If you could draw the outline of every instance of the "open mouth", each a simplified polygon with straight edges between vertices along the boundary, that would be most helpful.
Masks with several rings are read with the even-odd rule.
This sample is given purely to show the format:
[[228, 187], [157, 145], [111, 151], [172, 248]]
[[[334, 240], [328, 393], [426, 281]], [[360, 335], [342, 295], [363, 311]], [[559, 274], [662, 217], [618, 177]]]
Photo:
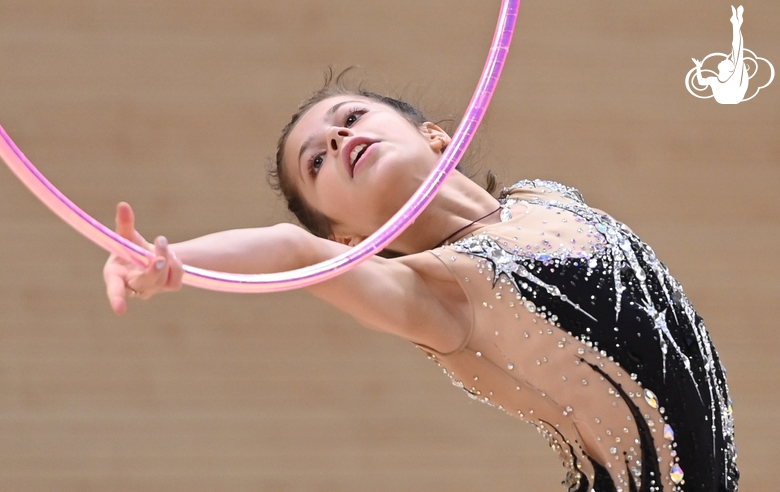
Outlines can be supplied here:
[[354, 137], [347, 145], [341, 157], [349, 175], [353, 178], [356, 168], [362, 165], [367, 153], [370, 158], [373, 152], [369, 149], [378, 141], [373, 139], [362, 137]]
[[350, 153], [350, 162], [353, 169], [358, 161], [362, 156], [371, 144], [359, 144], [352, 149]]

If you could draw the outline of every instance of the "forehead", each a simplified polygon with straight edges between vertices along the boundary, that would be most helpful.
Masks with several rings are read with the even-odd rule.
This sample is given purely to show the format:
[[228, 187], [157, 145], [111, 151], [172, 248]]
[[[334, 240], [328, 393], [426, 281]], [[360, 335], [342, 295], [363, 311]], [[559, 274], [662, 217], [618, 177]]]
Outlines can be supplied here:
[[313, 119], [321, 121], [328, 111], [334, 106], [345, 102], [354, 101], [367, 104], [373, 104], [377, 101], [373, 100], [358, 94], [342, 94], [329, 97], [320, 101], [309, 108], [301, 117], [299, 123], [306, 119]]

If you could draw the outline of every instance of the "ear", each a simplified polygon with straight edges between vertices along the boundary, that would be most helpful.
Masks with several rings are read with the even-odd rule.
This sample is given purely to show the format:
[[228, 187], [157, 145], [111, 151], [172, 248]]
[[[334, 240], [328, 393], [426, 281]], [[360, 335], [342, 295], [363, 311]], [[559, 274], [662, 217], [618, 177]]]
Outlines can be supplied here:
[[432, 149], [437, 153], [442, 153], [447, 146], [451, 143], [451, 137], [435, 123], [429, 122], [425, 122], [420, 126], [420, 130], [423, 136], [427, 138]]
[[335, 229], [329, 239], [333, 241], [347, 246], [352, 247], [356, 246], [364, 240], [365, 240], [367, 236], [363, 236], [337, 231]]

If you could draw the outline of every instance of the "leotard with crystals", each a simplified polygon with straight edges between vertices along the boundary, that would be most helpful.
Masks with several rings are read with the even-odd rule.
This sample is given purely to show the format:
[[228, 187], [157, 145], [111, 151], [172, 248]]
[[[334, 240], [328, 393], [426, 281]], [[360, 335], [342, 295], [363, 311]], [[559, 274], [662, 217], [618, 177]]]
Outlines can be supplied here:
[[736, 491], [738, 478], [731, 406], [723, 368], [704, 325], [678, 283], [648, 245], [624, 225], [609, 216], [586, 205], [578, 191], [551, 181], [522, 181], [503, 191], [501, 222], [485, 227], [454, 243], [431, 250], [455, 276], [469, 300], [473, 315], [470, 334], [460, 348], [446, 355], [421, 346], [470, 397], [499, 408], [536, 426], [558, 453], [568, 470], [565, 482], [571, 492], [696, 491]]

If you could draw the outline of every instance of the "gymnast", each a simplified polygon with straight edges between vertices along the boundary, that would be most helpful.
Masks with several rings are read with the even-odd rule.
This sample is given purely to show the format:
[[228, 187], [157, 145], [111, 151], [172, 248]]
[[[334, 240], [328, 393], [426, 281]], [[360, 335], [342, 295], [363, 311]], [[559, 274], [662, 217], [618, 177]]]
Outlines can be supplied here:
[[732, 16], [729, 20], [732, 24], [732, 53], [718, 64], [719, 74], [715, 77], [703, 77], [701, 71], [703, 61], [692, 59], [696, 67], [696, 75], [698, 84], [703, 88], [708, 86], [712, 88], [713, 96], [718, 103], [725, 104], [737, 104], [742, 101], [748, 88], [749, 80], [748, 71], [744, 56], [744, 42], [741, 32], [744, 9], [741, 5], [736, 9], [732, 6]]
[[[578, 190], [554, 182], [525, 180], [503, 189], [497, 198], [460, 172], [453, 172], [424, 212], [385, 251], [339, 276], [306, 289], [355, 318], [364, 326], [408, 339], [434, 360], [467, 395], [538, 427], [568, 469], [564, 482], [568, 491], [736, 491], [738, 478], [731, 403], [722, 366], [703, 323], [675, 279], [646, 243], [608, 214], [587, 206]], [[387, 222], [421, 185], [452, 138], [407, 102], [361, 89], [350, 89], [338, 78], [329, 77], [324, 87], [304, 102], [281, 132], [271, 179], [302, 226], [284, 223], [269, 227], [225, 231], [170, 245], [163, 236], [149, 243], [136, 231], [134, 213], [127, 203], [117, 205], [117, 233], [155, 255], [147, 267], [139, 267], [120, 256], [112, 254], [103, 268], [109, 302], [117, 315], [126, 312], [128, 296], [143, 299], [181, 288], [182, 263], [207, 269], [241, 273], [268, 273], [292, 270], [329, 259], [358, 244]]]

